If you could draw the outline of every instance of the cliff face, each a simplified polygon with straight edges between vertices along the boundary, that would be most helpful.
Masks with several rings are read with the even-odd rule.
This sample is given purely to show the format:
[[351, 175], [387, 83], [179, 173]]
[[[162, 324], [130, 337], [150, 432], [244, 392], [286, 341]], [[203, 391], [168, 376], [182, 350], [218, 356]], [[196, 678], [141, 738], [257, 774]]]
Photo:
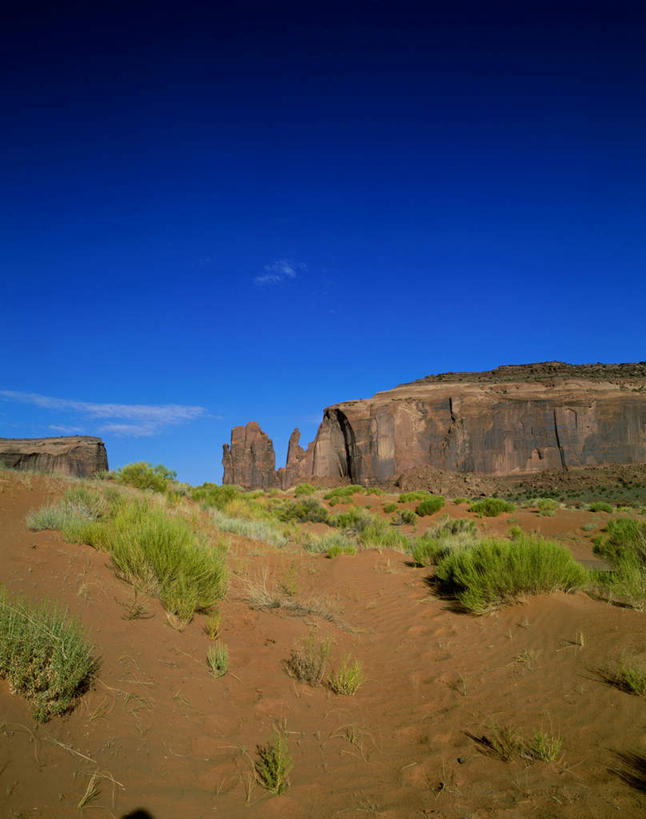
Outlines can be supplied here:
[[36, 439], [18, 439], [0, 438], [0, 461], [5, 467], [24, 470], [28, 469], [46, 472], [54, 472], [77, 477], [89, 477], [100, 471], [108, 470], [107, 453], [103, 442], [100, 438], [87, 436], [71, 436]]
[[572, 365], [550, 362], [541, 364], [507, 367], [483, 373], [463, 373], [432, 376], [379, 393], [370, 399], [345, 402], [326, 408], [314, 443], [305, 451], [290, 439], [290, 458], [279, 479], [284, 487], [309, 479], [336, 479], [365, 484], [389, 483], [407, 471], [426, 466], [459, 473], [476, 473], [495, 476], [530, 474], [552, 469], [609, 464], [646, 463], [646, 363], [614, 365]]

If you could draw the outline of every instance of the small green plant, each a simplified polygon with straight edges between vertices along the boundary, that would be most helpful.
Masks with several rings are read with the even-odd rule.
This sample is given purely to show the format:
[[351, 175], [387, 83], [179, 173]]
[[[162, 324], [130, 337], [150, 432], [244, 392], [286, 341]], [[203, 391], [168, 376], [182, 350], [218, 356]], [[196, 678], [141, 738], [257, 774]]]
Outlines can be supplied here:
[[12, 691], [21, 694], [33, 704], [33, 712], [36, 720], [44, 722], [53, 716], [63, 714], [72, 708], [77, 698], [87, 690], [98, 666], [93, 647], [87, 640], [79, 623], [53, 604], [46, 601], [35, 607], [23, 602], [10, 599], [5, 589], [0, 586], [0, 676], [7, 678]]
[[557, 501], [550, 498], [540, 498], [536, 500], [536, 505], [541, 516], [554, 516], [555, 512], [560, 508], [560, 503]]
[[646, 662], [638, 660], [634, 658], [623, 658], [620, 663], [611, 668], [604, 670], [602, 674], [606, 681], [610, 684], [626, 692], [640, 696], [646, 695]]
[[495, 517], [503, 513], [509, 513], [514, 511], [515, 506], [500, 498], [491, 497], [472, 503], [468, 510], [480, 516]]
[[288, 540], [280, 526], [275, 521], [258, 519], [252, 520], [230, 515], [216, 508], [212, 510], [210, 514], [216, 527], [222, 531], [230, 532], [251, 539], [260, 541], [271, 545], [280, 548], [286, 545]]
[[299, 645], [292, 649], [290, 656], [284, 663], [285, 669], [290, 676], [311, 686], [316, 686], [321, 684], [327, 672], [331, 650], [331, 641], [328, 639], [320, 641], [312, 629], [308, 635]]
[[477, 742], [486, 748], [503, 761], [508, 762], [521, 755], [523, 751], [524, 745], [522, 738], [519, 734], [516, 729], [508, 725], [502, 726], [494, 722], [490, 727], [488, 734], [475, 738]]
[[285, 503], [276, 509], [276, 515], [281, 521], [316, 522], [328, 523], [329, 513], [327, 509], [313, 498], [309, 497], [305, 497], [298, 501]]
[[393, 502], [391, 502], [383, 505], [383, 512], [386, 514], [390, 514], [397, 511], [397, 504]]
[[308, 483], [303, 483], [296, 486], [294, 490], [295, 497], [300, 497], [314, 494], [316, 490], [314, 486]]
[[365, 680], [364, 674], [361, 664], [358, 659], [348, 655], [344, 660], [340, 668], [336, 671], [332, 672], [328, 678], [328, 686], [334, 693], [349, 696], [354, 696]]
[[339, 545], [341, 544], [334, 544], [328, 548], [326, 556], [331, 559], [335, 558], [341, 555], [341, 554], [354, 555], [358, 552], [355, 546], [351, 544], [344, 546]]
[[445, 499], [441, 496], [432, 496], [418, 504], [415, 510], [416, 513], [419, 517], [433, 515], [445, 506]]
[[324, 500], [333, 501], [346, 502], [350, 500], [354, 494], [366, 494], [366, 490], [364, 486], [352, 484], [352, 485], [341, 486], [327, 492], [324, 496]]
[[508, 534], [511, 540], [516, 540], [520, 538], [524, 535], [524, 531], [519, 525], [515, 524], [509, 527]]
[[224, 643], [218, 640], [214, 646], [209, 647], [207, 654], [207, 662], [210, 672], [213, 676], [220, 677], [224, 676], [227, 672], [228, 668], [228, 648]]
[[371, 495], [380, 496], [385, 494], [384, 490], [378, 487], [369, 487], [365, 490], [367, 495]]
[[296, 566], [292, 563], [287, 571], [279, 582], [279, 589], [288, 597], [295, 597], [297, 590]]
[[206, 618], [203, 629], [207, 636], [212, 640], [217, 640], [220, 635], [221, 629], [221, 616], [219, 612], [214, 612]]
[[278, 795], [283, 793], [289, 788], [289, 774], [293, 766], [293, 762], [289, 752], [287, 736], [284, 730], [275, 729], [273, 740], [264, 746], [258, 745], [256, 750], [257, 754], [257, 759], [255, 763], [255, 773], [260, 784], [268, 790]]
[[458, 497], [453, 500], [454, 505], [461, 505], [467, 502], [468, 500], [467, 498], [463, 497]]
[[526, 746], [526, 754], [532, 759], [545, 762], [553, 762], [557, 761], [560, 755], [562, 747], [562, 738], [555, 736], [550, 736], [541, 729], [535, 732], [531, 743]]
[[345, 534], [340, 532], [335, 532], [321, 536], [316, 536], [308, 535], [303, 544], [306, 551], [317, 553], [326, 553], [338, 546], [342, 552], [352, 547], [356, 549], [354, 540]]

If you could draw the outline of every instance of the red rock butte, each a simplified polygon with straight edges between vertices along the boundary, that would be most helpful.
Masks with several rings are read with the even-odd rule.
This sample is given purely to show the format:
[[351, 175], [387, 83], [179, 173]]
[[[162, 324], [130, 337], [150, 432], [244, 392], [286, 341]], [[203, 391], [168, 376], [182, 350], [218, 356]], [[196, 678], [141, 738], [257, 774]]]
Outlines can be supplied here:
[[646, 464], [646, 363], [569, 365], [558, 361], [505, 366], [487, 372], [432, 375], [376, 394], [372, 398], [342, 402], [326, 408], [315, 439], [304, 450], [300, 445], [300, 432], [296, 428], [290, 437], [286, 467], [276, 470], [273, 443], [255, 421], [232, 429], [231, 445], [223, 445], [224, 482], [250, 489], [286, 488], [307, 480], [323, 483], [348, 481], [366, 485], [392, 484], [410, 471], [428, 467], [460, 474], [470, 473], [500, 477], [533, 474], [548, 470], [617, 464]]
[[103, 442], [99, 437], [85, 436], [20, 439], [0, 438], [0, 464], [8, 468], [56, 473], [79, 477], [90, 477], [99, 472], [108, 470], [107, 453]]

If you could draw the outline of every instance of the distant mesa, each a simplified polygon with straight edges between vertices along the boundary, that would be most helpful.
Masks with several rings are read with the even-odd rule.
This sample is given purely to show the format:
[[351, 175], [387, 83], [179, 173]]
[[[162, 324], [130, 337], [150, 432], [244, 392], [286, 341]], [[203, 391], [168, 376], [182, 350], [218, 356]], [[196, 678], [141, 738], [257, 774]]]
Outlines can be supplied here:
[[434, 375], [381, 392], [368, 399], [346, 401], [326, 408], [315, 439], [305, 450], [300, 445], [300, 432], [296, 428], [290, 438], [286, 467], [276, 470], [273, 443], [256, 422], [233, 428], [230, 445], [224, 445], [224, 483], [235, 483], [247, 489], [287, 488], [300, 482], [313, 480], [324, 484], [346, 481], [370, 486], [405, 481], [407, 475], [430, 469], [457, 474], [503, 477], [582, 467], [646, 463], [646, 363], [572, 365], [560, 362], [541, 363], [505, 366], [487, 372]]
[[0, 462], [4, 467], [22, 470], [34, 470], [51, 473], [57, 473], [77, 477], [90, 477], [99, 472], [108, 470], [108, 460], [104, 443], [100, 438], [89, 436], [61, 437], [21, 439], [0, 438]]

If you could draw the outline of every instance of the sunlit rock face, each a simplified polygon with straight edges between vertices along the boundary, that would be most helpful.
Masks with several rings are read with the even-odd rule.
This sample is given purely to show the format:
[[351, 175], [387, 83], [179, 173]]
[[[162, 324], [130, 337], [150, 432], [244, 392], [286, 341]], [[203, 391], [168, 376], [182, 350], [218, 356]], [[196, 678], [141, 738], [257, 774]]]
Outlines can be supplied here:
[[108, 469], [107, 453], [103, 442], [99, 437], [85, 436], [23, 439], [0, 438], [0, 461], [5, 467], [22, 470], [34, 470], [52, 473], [58, 473], [78, 477], [89, 477]]
[[231, 435], [231, 445], [223, 445], [223, 464], [224, 468], [223, 483], [228, 484], [236, 484], [246, 489], [268, 489], [279, 485], [275, 469], [275, 455], [272, 441], [261, 429], [257, 422], [250, 422], [245, 426], [238, 426], [233, 429]]
[[346, 480], [367, 485], [391, 482], [409, 470], [424, 466], [455, 472], [501, 476], [531, 474], [545, 470], [608, 464], [646, 463], [646, 364], [594, 365], [568, 365], [556, 361], [537, 364], [503, 367], [483, 373], [451, 373], [429, 377], [382, 392], [368, 399], [345, 402], [326, 408], [314, 442], [304, 451], [293, 432], [287, 466], [278, 472], [277, 483], [285, 488], [305, 480]]

